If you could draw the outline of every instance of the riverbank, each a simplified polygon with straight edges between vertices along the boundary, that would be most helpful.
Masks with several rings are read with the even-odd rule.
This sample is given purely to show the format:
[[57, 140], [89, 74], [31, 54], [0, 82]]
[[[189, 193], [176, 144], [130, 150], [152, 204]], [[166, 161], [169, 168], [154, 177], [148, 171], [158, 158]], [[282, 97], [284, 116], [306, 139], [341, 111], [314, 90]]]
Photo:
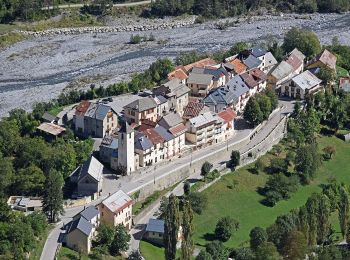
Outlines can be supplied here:
[[[105, 85], [127, 79], [131, 73], [140, 72], [144, 70], [158, 58], [174, 58], [181, 52], [194, 50], [204, 53], [231, 47], [236, 41], [245, 41], [257, 44], [263, 41], [270, 35], [276, 36], [280, 40], [291, 27], [298, 27], [314, 30], [320, 38], [323, 44], [329, 44], [334, 36], [338, 36], [342, 44], [350, 44], [350, 16], [346, 14], [314, 14], [305, 16], [292, 14], [281, 16], [270, 16], [252, 17], [248, 20], [242, 21], [224, 30], [218, 30], [215, 25], [218, 21], [213, 21], [201, 24], [195, 24], [183, 27], [134, 32], [85, 33], [76, 35], [59, 35], [32, 37], [8, 47], [0, 52], [0, 62], [2, 66], [0, 73], [0, 116], [5, 116], [11, 109], [18, 108], [29, 110], [35, 102], [46, 101], [55, 98], [73, 81], [73, 86], [89, 87], [93, 83]], [[149, 36], [152, 34], [156, 41], [133, 45], [129, 43], [131, 35]], [[143, 19], [135, 22], [142, 23]], [[123, 21], [122, 25], [130, 20]], [[107, 24], [113, 26], [112, 22]]]

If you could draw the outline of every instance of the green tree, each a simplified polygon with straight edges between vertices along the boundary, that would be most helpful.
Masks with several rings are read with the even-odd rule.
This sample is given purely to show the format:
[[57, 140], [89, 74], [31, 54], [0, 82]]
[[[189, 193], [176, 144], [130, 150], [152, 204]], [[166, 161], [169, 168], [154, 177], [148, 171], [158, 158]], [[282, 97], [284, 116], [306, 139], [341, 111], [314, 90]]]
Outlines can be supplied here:
[[191, 186], [189, 181], [185, 181], [184, 184], [184, 193], [186, 196], [190, 194], [191, 190]]
[[342, 186], [339, 189], [339, 193], [338, 212], [339, 222], [341, 231], [343, 238], [345, 237], [347, 229], [347, 225], [349, 220], [349, 207], [350, 203], [348, 191], [347, 191], [346, 187]]
[[192, 225], [193, 219], [193, 214], [191, 206], [189, 201], [185, 200], [183, 205], [182, 222], [182, 229], [183, 239], [181, 245], [181, 259], [184, 260], [190, 260], [192, 256], [193, 251], [193, 247], [194, 247], [192, 238], [193, 232], [193, 223]]
[[6, 157], [4, 158], [1, 157], [1, 154], [0, 156], [0, 197], [4, 197], [8, 194], [8, 190], [11, 184], [14, 177], [14, 169], [13, 167], [11, 158]]
[[313, 57], [317, 55], [317, 54], [321, 52], [321, 45], [319, 40], [316, 34], [312, 32], [301, 29], [295, 28], [291, 28], [286, 34], [284, 38], [284, 40], [283, 47], [286, 52], [290, 52], [295, 48], [299, 49], [300, 51], [308, 57]]
[[318, 72], [316, 76], [323, 81], [323, 84], [328, 85], [334, 81], [335, 79], [336, 81], [337, 74], [336, 76], [336, 71], [330, 68], [326, 67], [322, 67], [319, 72]]
[[63, 213], [64, 212], [63, 207], [63, 194], [62, 190], [63, 184], [63, 179], [61, 174], [55, 170], [51, 170], [47, 176], [45, 182], [45, 187], [43, 197], [43, 212], [47, 215], [49, 222], [56, 222], [58, 219], [59, 215]]
[[115, 236], [116, 230], [111, 226], [101, 223], [97, 229], [97, 235], [95, 240], [98, 245], [102, 245], [107, 247], [108, 248], [110, 247]]
[[283, 252], [284, 256], [288, 259], [295, 260], [304, 259], [307, 252], [307, 242], [303, 233], [302, 233], [298, 231], [294, 230], [290, 232], [289, 233], [287, 237], [284, 245]]
[[276, 247], [273, 243], [269, 242], [265, 242], [258, 246], [258, 247], [256, 251], [256, 260], [280, 260], [281, 258], [278, 252]]
[[212, 242], [207, 244], [206, 247], [206, 251], [211, 255], [213, 259], [218, 260], [226, 260], [228, 256], [229, 252], [222, 242], [218, 241], [214, 241]]
[[266, 242], [268, 238], [265, 229], [264, 229], [260, 227], [254, 227], [250, 232], [250, 247], [254, 250], [256, 250], [262, 243]]
[[192, 210], [197, 214], [202, 214], [203, 210], [205, 210], [208, 204], [208, 199], [206, 195], [204, 193], [192, 192], [188, 197], [188, 199], [191, 205]]
[[263, 116], [263, 120], [267, 120], [269, 117], [269, 116], [273, 109], [272, 108], [271, 100], [268, 96], [264, 94], [259, 93], [254, 97], [256, 98]]
[[224, 242], [228, 241], [233, 234], [233, 233], [239, 229], [239, 222], [236, 220], [232, 218], [227, 216], [220, 219], [219, 220], [216, 225], [215, 232], [215, 237], [220, 240]]
[[45, 177], [45, 176], [42, 170], [38, 167], [34, 165], [30, 165], [30, 166], [25, 168], [19, 169], [19, 170], [15, 178], [13, 189], [14, 190], [16, 194], [30, 195], [34, 196], [37, 195], [41, 195], [44, 189]]
[[238, 151], [232, 151], [231, 153], [230, 160], [229, 164], [232, 169], [234, 169], [238, 166], [240, 165], [240, 152]]
[[204, 162], [201, 168], [201, 174], [205, 179], [207, 176], [210, 172], [213, 166], [212, 164], [206, 161], [207, 162]]
[[238, 42], [234, 44], [230, 49], [228, 54], [231, 55], [239, 54], [241, 52], [245, 50], [249, 49], [249, 44], [246, 42]]
[[165, 256], [166, 260], [175, 260], [176, 255], [176, 251], [177, 237], [180, 224], [179, 207], [179, 202], [177, 197], [172, 194], [169, 197], [169, 201], [167, 209], [165, 216], [164, 237], [165, 252]]
[[201, 250], [198, 255], [197, 255], [195, 259], [198, 260], [213, 260], [212, 256], [206, 251], [205, 250]]
[[43, 213], [39, 212], [35, 212], [31, 214], [30, 214], [25, 218], [25, 222], [29, 224], [30, 225], [33, 232], [36, 237], [40, 237], [45, 231], [48, 227], [47, 219], [45, 215]]
[[127, 230], [125, 226], [121, 224], [120, 224], [116, 226], [114, 237], [112, 242], [111, 243], [109, 250], [111, 254], [111, 255], [115, 256], [120, 255], [121, 252], [126, 251], [128, 250], [131, 237]]
[[263, 120], [263, 114], [261, 110], [260, 109], [259, 104], [254, 97], [253, 97], [248, 100], [248, 101], [244, 111], [243, 116], [246, 121], [253, 126], [256, 126], [260, 124]]

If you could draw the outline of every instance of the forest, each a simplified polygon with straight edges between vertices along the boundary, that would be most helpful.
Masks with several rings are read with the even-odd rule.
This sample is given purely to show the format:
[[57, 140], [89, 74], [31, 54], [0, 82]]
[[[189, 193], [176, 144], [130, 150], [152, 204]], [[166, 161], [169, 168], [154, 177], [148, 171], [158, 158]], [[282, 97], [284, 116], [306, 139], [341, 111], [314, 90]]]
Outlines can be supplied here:
[[350, 2], [346, 0], [335, 0], [331, 1], [325, 0], [294, 0], [290, 1], [280, 0], [249, 0], [245, 1], [239, 0], [157, 0], [152, 4], [151, 14], [159, 16], [163, 16], [167, 15], [176, 16], [184, 14], [194, 14], [203, 16], [208, 18], [221, 17], [219, 18], [230, 17], [249, 13], [247, 12], [258, 10], [265, 7], [268, 10], [275, 10], [283, 12], [309, 13], [320, 12], [326, 13], [329, 12], [341, 12], [348, 11], [350, 7]]

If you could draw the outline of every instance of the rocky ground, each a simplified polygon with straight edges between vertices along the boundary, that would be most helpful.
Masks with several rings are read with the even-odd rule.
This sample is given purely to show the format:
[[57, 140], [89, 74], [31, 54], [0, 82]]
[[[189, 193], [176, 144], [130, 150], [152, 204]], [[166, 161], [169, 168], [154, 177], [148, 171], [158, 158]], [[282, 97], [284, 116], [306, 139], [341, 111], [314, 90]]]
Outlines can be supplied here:
[[[58, 96], [61, 91], [71, 82], [78, 86], [95, 82], [106, 84], [126, 79], [132, 73], [144, 70], [155, 60], [160, 57], [167, 57], [174, 58], [179, 53], [184, 51], [197, 50], [201, 52], [210, 52], [231, 46], [238, 41], [246, 41], [257, 43], [264, 40], [269, 34], [274, 35], [281, 39], [286, 31], [292, 27], [301, 27], [313, 30], [317, 33], [324, 44], [329, 43], [334, 36], [338, 36], [342, 44], [350, 44], [350, 14], [329, 14], [325, 15], [315, 14], [312, 15], [294, 15], [254, 17], [249, 20], [242, 20], [234, 26], [222, 31], [216, 29], [215, 22], [210, 22], [203, 24], [188, 25], [183, 27], [134, 32], [130, 31], [102, 33], [89, 33], [61, 34], [46, 36], [33, 36], [0, 52], [0, 116], [4, 116], [12, 109], [18, 107], [30, 109], [33, 103], [39, 101], [47, 101]], [[157, 41], [135, 45], [127, 44], [132, 34], [148, 35], [152, 33]], [[110, 26], [126, 25], [131, 23], [131, 20], [111, 21]], [[137, 25], [150, 26], [149, 20], [136, 20]], [[167, 20], [159, 20], [150, 22], [154, 25], [167, 22]]]

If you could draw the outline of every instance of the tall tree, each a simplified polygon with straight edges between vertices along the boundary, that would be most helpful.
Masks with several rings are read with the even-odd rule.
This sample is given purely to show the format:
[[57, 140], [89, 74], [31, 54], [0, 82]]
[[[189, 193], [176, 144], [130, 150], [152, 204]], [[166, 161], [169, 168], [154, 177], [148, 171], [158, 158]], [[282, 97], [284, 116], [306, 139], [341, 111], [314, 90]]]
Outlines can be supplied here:
[[62, 189], [63, 185], [63, 180], [62, 176], [59, 172], [55, 170], [51, 170], [48, 174], [45, 181], [45, 188], [43, 198], [43, 211], [47, 215], [49, 222], [56, 222], [58, 219], [60, 214], [63, 214], [64, 211], [63, 206], [63, 193]]
[[266, 229], [264, 229], [260, 227], [254, 227], [250, 232], [250, 247], [254, 250], [256, 250], [262, 243], [266, 242], [268, 237], [267, 238], [267, 234], [265, 230]]
[[259, 104], [255, 98], [253, 97], [248, 100], [248, 101], [243, 114], [244, 119], [253, 126], [257, 126], [259, 124], [263, 121], [263, 114], [261, 110], [260, 109]]
[[339, 195], [338, 210], [339, 222], [341, 231], [343, 238], [345, 237], [347, 229], [347, 227], [349, 219], [349, 212], [350, 202], [349, 195], [348, 191], [345, 186], [341, 186], [339, 189]]
[[192, 256], [193, 250], [193, 242], [192, 238], [193, 232], [193, 223], [192, 225], [193, 219], [193, 212], [189, 201], [185, 199], [183, 206], [182, 223], [182, 227], [183, 239], [181, 245], [181, 259], [184, 260], [190, 260]]
[[293, 230], [288, 235], [286, 239], [286, 242], [283, 249], [283, 253], [286, 258], [286, 259], [295, 260], [304, 259], [307, 251], [307, 242], [303, 233], [299, 231]]
[[176, 254], [176, 250], [177, 238], [180, 224], [179, 207], [179, 203], [178, 199], [175, 195], [171, 194], [169, 197], [169, 200], [167, 210], [165, 215], [164, 238], [165, 252], [165, 256], [166, 260], [175, 260]]
[[114, 237], [109, 249], [112, 256], [120, 255], [120, 253], [128, 250], [131, 237], [127, 230], [125, 226], [121, 224], [120, 224], [116, 226]]

